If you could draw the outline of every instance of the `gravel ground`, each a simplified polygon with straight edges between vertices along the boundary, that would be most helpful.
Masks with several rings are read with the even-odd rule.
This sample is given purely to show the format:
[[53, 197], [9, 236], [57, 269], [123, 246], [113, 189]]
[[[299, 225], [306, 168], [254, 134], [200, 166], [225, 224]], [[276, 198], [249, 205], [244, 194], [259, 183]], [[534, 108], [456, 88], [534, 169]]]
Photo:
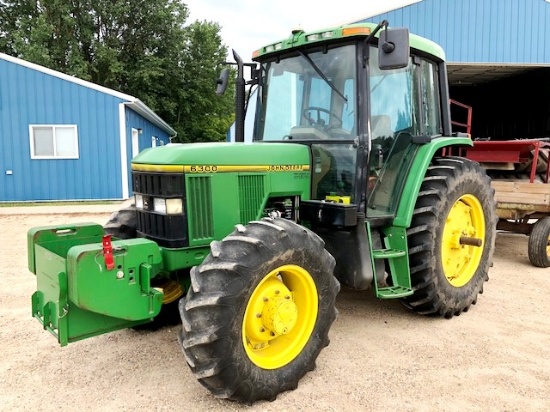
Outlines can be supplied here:
[[531, 267], [527, 257], [527, 236], [511, 234], [498, 234], [495, 260], [485, 292], [469, 312], [450, 320], [428, 318], [411, 313], [397, 302], [376, 300], [371, 291], [359, 292], [343, 289], [336, 300], [340, 314], [330, 332], [331, 343], [318, 358], [316, 370], [306, 375], [296, 390], [280, 394], [276, 401], [245, 406], [215, 398], [195, 380], [186, 364], [177, 342], [178, 325], [155, 331], [124, 330], [78, 342], [63, 348], [31, 317], [30, 298], [35, 289], [35, 277], [27, 269], [26, 232], [30, 227], [87, 221], [105, 223], [109, 215], [109, 209], [83, 207], [69, 211], [70, 215], [54, 214], [49, 210], [34, 209], [19, 215], [16, 208], [0, 208], [0, 240], [3, 262], [0, 272], [0, 318], [3, 324], [0, 330], [0, 411], [7, 411], [204, 411], [359, 411], [550, 411], [550, 275], [550, 270]]

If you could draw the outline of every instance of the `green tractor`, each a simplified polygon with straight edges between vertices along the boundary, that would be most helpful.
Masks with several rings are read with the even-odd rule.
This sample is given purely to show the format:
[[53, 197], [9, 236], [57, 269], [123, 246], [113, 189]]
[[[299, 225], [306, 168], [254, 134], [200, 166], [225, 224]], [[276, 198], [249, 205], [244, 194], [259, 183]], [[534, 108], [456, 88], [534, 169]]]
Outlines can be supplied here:
[[[145, 150], [132, 160], [132, 177], [135, 206], [120, 211], [106, 226], [91, 223], [31, 229], [28, 234], [29, 269], [37, 276], [37, 289], [32, 298], [32, 313], [63, 345], [107, 332], [148, 323], [177, 308], [183, 325], [178, 339], [193, 375], [216, 396], [246, 403], [275, 399], [280, 392], [296, 388], [300, 379], [315, 367], [316, 358], [329, 341], [329, 330], [338, 313], [334, 304], [341, 285], [358, 290], [372, 289], [380, 299], [396, 299], [418, 314], [450, 318], [468, 310], [476, 301], [488, 277], [495, 241], [495, 202], [489, 179], [478, 164], [458, 156], [460, 147], [473, 145], [468, 135], [452, 133], [444, 52], [440, 47], [401, 28], [389, 28], [386, 20], [379, 24], [352, 24], [309, 33], [295, 29], [290, 37], [255, 51], [252, 63], [244, 64], [237, 54], [235, 143], [175, 144]], [[253, 143], [244, 142], [245, 85], [255, 86], [257, 95]], [[227, 71], [217, 81], [220, 94], [225, 89]], [[243, 69], [250, 68], [250, 80], [244, 80]]]

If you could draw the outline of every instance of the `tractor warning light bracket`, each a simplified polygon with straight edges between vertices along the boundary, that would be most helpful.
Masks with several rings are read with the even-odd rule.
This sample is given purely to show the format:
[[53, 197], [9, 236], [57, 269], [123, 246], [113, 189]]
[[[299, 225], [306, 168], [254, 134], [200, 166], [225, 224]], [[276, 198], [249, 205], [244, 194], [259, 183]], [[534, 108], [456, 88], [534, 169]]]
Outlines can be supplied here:
[[115, 268], [113, 253], [113, 249], [111, 239], [111, 235], [104, 235], [102, 239], [103, 249], [103, 254], [105, 263], [107, 270], [111, 270]]

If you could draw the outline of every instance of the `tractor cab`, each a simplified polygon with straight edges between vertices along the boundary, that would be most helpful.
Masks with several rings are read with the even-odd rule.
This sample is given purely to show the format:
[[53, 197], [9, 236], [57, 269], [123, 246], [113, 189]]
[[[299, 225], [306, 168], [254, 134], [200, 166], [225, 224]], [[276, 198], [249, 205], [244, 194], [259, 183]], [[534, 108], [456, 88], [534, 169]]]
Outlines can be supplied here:
[[[357, 210], [366, 214], [367, 219], [392, 218], [395, 214], [405, 180], [417, 147], [414, 143], [427, 142], [426, 136], [441, 135], [443, 131], [436, 62], [410, 56], [408, 31], [404, 29], [390, 29], [384, 22], [379, 25], [358, 25], [305, 36], [302, 31], [295, 31], [289, 40], [294, 46], [286, 52], [276, 51], [286, 49], [285, 41], [260, 49], [255, 58], [259, 63], [259, 87], [254, 136], [254, 141], [296, 143], [309, 145], [311, 155], [311, 199], [356, 205]], [[296, 42], [303, 42], [302, 48], [295, 47]], [[334, 38], [334, 42], [326, 43], [329, 38]]]

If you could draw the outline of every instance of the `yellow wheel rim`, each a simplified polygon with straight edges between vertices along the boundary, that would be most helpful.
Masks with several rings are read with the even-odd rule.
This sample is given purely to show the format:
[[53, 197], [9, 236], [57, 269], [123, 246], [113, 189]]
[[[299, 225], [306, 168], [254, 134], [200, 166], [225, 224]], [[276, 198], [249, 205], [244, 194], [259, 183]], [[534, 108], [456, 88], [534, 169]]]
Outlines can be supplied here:
[[[443, 231], [442, 248], [442, 264], [445, 276], [451, 285], [455, 287], [461, 287], [468, 283], [474, 275], [481, 261], [485, 242], [485, 220], [481, 203], [474, 195], [466, 194], [459, 198], [452, 207], [447, 217]], [[460, 239], [471, 238], [481, 240], [481, 246], [477, 246], [465, 244]]]
[[254, 290], [247, 305], [243, 320], [242, 337], [244, 348], [250, 360], [258, 366], [264, 369], [276, 369], [288, 364], [299, 355], [307, 343], [314, 328], [318, 313], [318, 298], [316, 285], [309, 272], [297, 265], [284, 265], [266, 275]]
[[182, 297], [184, 293], [180, 283], [174, 280], [165, 278], [155, 279], [152, 282], [152, 286], [158, 290], [164, 293], [162, 304], [165, 305], [174, 301]]

